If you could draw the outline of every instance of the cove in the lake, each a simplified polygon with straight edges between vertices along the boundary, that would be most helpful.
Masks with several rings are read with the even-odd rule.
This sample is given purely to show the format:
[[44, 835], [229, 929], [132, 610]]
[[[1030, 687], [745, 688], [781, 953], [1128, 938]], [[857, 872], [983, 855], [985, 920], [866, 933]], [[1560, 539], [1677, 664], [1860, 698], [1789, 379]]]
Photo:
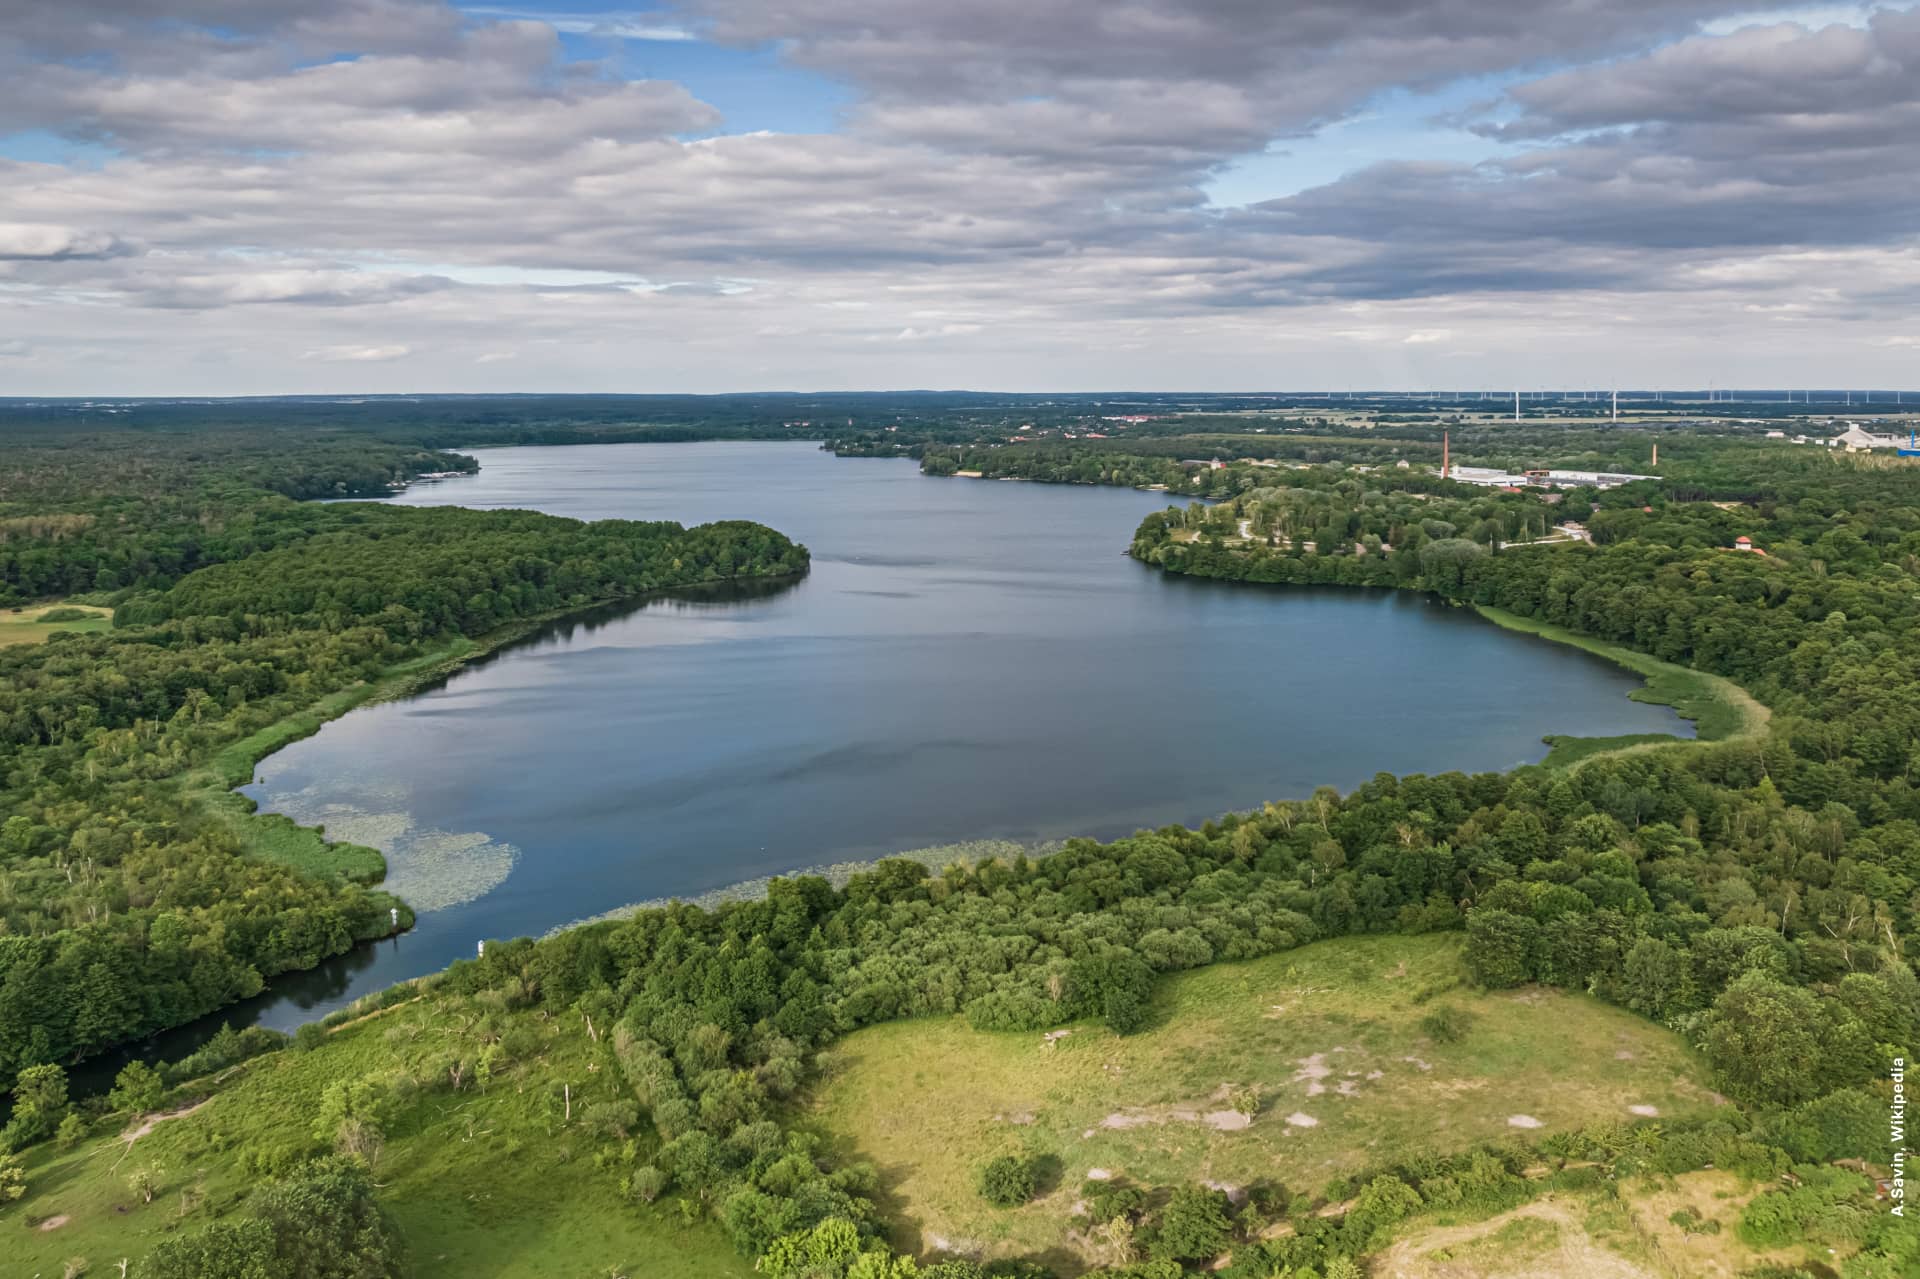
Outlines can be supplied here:
[[685, 444], [482, 450], [480, 475], [415, 486], [397, 502], [531, 508], [582, 518], [758, 519], [810, 546], [814, 570], [799, 583], [687, 594], [559, 622], [407, 699], [360, 709], [262, 762], [249, 793], [263, 807], [388, 851], [391, 886], [420, 912], [416, 931], [284, 981], [228, 1018], [288, 1028], [390, 983], [439, 969], [487, 939], [538, 933], [636, 901], [695, 894], [759, 875], [965, 841], [1109, 837], [1362, 781], [1376, 773], [1502, 769], [1543, 757], [1543, 734], [1690, 733], [1672, 711], [1627, 700], [1638, 678], [1591, 655], [1499, 629], [1469, 614], [1409, 594], [1251, 587], [1163, 575], [1122, 555], [1134, 528], [1165, 496], [1122, 490], [924, 478], [910, 460], [839, 460], [807, 444]]

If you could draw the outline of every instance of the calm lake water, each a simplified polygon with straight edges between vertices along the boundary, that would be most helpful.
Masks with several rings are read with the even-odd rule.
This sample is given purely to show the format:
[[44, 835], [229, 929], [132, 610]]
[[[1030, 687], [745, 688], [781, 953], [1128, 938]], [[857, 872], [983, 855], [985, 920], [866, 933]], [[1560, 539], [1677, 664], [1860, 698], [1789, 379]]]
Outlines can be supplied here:
[[814, 569], [798, 584], [651, 602], [553, 626], [407, 700], [360, 709], [263, 762], [248, 793], [270, 810], [389, 851], [391, 887], [420, 910], [416, 931], [287, 980], [224, 1018], [290, 1028], [368, 992], [472, 954], [478, 940], [538, 933], [641, 900], [698, 893], [764, 874], [967, 840], [1111, 837], [1396, 772], [1498, 769], [1541, 758], [1543, 733], [1690, 732], [1669, 710], [1628, 701], [1635, 677], [1581, 652], [1503, 631], [1468, 613], [1399, 593], [1261, 588], [1164, 576], [1122, 555], [1137, 522], [1166, 498], [1132, 491], [924, 478], [910, 460], [839, 460], [811, 445], [724, 443], [479, 450], [480, 475], [417, 486], [395, 500], [405, 504], [528, 508], [585, 518], [759, 519], [811, 547]]

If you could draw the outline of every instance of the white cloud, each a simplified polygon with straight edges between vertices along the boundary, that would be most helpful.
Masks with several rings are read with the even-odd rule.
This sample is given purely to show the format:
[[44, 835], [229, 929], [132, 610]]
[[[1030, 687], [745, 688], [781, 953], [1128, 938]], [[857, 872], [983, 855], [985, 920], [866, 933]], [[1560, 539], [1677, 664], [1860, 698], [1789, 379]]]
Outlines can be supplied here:
[[51, 260], [108, 257], [127, 251], [127, 246], [114, 236], [104, 232], [54, 224], [16, 223], [0, 222], [0, 260], [15, 259]]
[[404, 358], [412, 353], [410, 346], [400, 344], [377, 346], [363, 346], [345, 345], [325, 347], [307, 351], [300, 358], [327, 362], [382, 363]]

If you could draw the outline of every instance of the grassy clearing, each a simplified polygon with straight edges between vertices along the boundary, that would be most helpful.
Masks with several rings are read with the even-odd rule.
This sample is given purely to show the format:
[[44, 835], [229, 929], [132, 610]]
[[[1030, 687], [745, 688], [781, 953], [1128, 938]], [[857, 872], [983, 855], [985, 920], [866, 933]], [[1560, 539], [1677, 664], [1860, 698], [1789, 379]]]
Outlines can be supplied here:
[[[380, 1196], [409, 1240], [414, 1273], [422, 1279], [575, 1279], [619, 1273], [655, 1279], [744, 1279], [753, 1272], [713, 1226], [682, 1227], [669, 1198], [645, 1208], [617, 1196], [617, 1173], [595, 1167], [595, 1156], [614, 1142], [581, 1130], [584, 1107], [622, 1092], [619, 1073], [574, 1017], [543, 1020], [529, 1012], [513, 1018], [526, 1049], [486, 1087], [456, 1093], [426, 1085], [391, 1120], [374, 1172]], [[371, 1075], [427, 1077], [457, 1031], [456, 1013], [445, 1000], [429, 997], [347, 1025], [312, 1053], [274, 1053], [238, 1067], [203, 1107], [153, 1125], [129, 1150], [116, 1124], [107, 1124], [67, 1152], [47, 1143], [28, 1152], [28, 1197], [0, 1212], [5, 1276], [59, 1275], [66, 1258], [86, 1257], [94, 1274], [112, 1274], [122, 1256], [138, 1260], [172, 1232], [194, 1230], [237, 1210], [262, 1178], [243, 1169], [248, 1152], [295, 1152], [313, 1140], [309, 1126], [328, 1083]], [[151, 1170], [159, 1187], [152, 1203], [142, 1203], [126, 1179], [136, 1169]], [[573, 1121], [567, 1121], [563, 1084], [571, 1087]]]
[[[0, 645], [41, 643], [54, 633], [99, 633], [111, 628], [112, 611], [106, 608], [60, 601], [0, 610]], [[84, 619], [44, 621], [45, 616], [57, 610], [83, 612], [88, 615]]]
[[[1636, 701], [1672, 707], [1680, 717], [1695, 722], [1696, 741], [1715, 742], [1762, 735], [1772, 713], [1733, 681], [1661, 660], [1620, 645], [1489, 606], [1474, 606], [1481, 615], [1502, 627], [1579, 648], [1634, 671], [1644, 677], [1646, 684], [1629, 695]], [[1686, 740], [1665, 734], [1633, 734], [1608, 737], [1551, 736], [1545, 739], [1552, 748], [1543, 763], [1549, 767], [1569, 767], [1599, 755], [1627, 749], [1645, 749], [1684, 744]]]
[[[1534, 1131], [1515, 1120], [1551, 1131], [1602, 1119], [1633, 1121], [1629, 1106], [1654, 1107], [1662, 1117], [1700, 1114], [1715, 1105], [1681, 1041], [1650, 1023], [1588, 998], [1543, 990], [1479, 994], [1467, 991], [1457, 935], [1336, 940], [1248, 963], [1215, 966], [1169, 978], [1155, 995], [1156, 1026], [1126, 1039], [1087, 1023], [1050, 1045], [1039, 1033], [975, 1033], [959, 1018], [896, 1023], [860, 1031], [827, 1051], [827, 1077], [812, 1101], [811, 1118], [849, 1151], [879, 1166], [899, 1246], [923, 1251], [976, 1245], [996, 1254], [1047, 1254], [1070, 1261], [1071, 1206], [1089, 1169], [1102, 1168], [1146, 1186], [1208, 1180], [1238, 1185], [1265, 1178], [1314, 1194], [1331, 1180], [1420, 1149], [1445, 1152]], [[1023, 1209], [988, 1208], [971, 1184], [975, 1168], [994, 1154], [1021, 1151], [1060, 1159], [1059, 1183]], [[1476, 1015], [1466, 1035], [1455, 1043], [1436, 1043], [1420, 1027], [1421, 1018], [1443, 1005]], [[1219, 1096], [1223, 1086], [1258, 1086], [1261, 1108], [1244, 1128]]]

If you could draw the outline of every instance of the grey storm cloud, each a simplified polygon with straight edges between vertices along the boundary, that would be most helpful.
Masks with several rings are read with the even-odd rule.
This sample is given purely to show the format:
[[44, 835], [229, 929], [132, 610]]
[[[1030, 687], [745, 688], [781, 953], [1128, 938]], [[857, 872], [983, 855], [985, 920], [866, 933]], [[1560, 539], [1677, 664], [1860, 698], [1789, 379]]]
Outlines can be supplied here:
[[1877, 14], [1866, 28], [1777, 25], [1682, 41], [1648, 55], [1551, 75], [1510, 90], [1514, 119], [1486, 127], [1495, 136], [1535, 143], [1513, 156], [1470, 166], [1400, 163], [1371, 166], [1322, 187], [1260, 206], [1235, 222], [1245, 233], [1282, 239], [1332, 235], [1377, 246], [1363, 261], [1337, 263], [1313, 275], [1359, 296], [1424, 296], [1480, 290], [1523, 292], [1582, 287], [1692, 288], [1697, 270], [1721, 258], [1751, 254], [1873, 246], [1908, 249], [1920, 231], [1920, 192], [1903, 178], [1920, 168], [1920, 13]]

